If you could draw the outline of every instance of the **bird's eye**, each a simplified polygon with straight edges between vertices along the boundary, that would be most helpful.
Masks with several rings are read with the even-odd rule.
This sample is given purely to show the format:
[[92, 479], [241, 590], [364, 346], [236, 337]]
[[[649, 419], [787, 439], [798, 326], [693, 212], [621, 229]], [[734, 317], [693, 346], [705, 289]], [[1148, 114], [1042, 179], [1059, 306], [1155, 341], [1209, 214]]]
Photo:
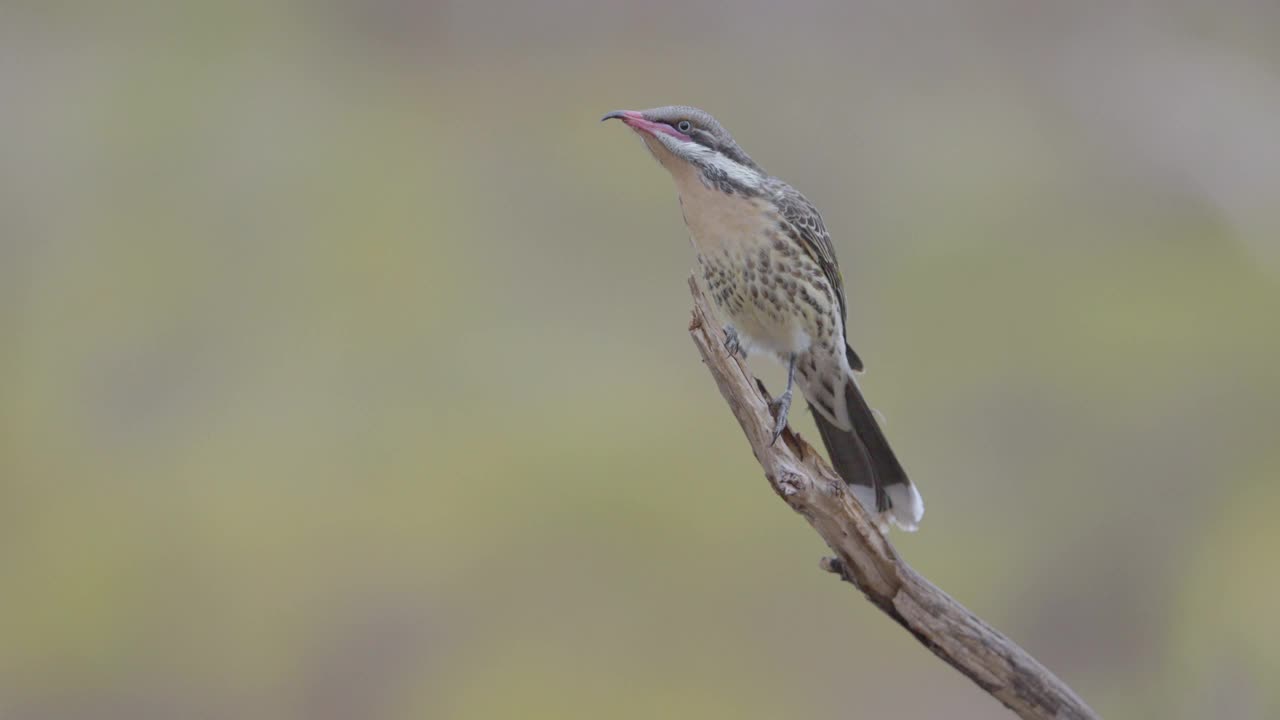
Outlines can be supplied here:
[[692, 128], [691, 123], [687, 120], [682, 120], [677, 123], [677, 128], [680, 132], [688, 134]]

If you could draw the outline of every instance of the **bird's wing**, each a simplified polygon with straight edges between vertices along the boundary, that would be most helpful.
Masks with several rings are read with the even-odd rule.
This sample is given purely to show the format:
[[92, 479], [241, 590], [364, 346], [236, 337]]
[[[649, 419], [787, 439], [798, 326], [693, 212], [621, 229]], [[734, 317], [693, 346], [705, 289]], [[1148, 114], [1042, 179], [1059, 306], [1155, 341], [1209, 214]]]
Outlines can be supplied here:
[[[819, 265], [838, 299], [842, 328], [847, 322], [847, 310], [842, 278], [830, 236], [817, 209], [805, 197], [792, 187], [779, 181], [774, 189], [775, 200], [783, 216], [794, 229], [796, 237], [807, 254]], [[852, 369], [860, 372], [863, 368], [862, 363], [851, 347], [846, 351]]]

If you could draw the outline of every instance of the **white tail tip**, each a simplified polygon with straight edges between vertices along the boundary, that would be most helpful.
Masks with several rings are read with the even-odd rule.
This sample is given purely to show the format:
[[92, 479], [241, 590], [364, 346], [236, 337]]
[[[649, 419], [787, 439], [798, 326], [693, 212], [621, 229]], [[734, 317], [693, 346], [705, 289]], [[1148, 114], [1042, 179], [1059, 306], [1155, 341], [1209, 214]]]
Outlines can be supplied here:
[[[917, 530], [924, 513], [924, 503], [913, 483], [890, 485], [886, 490], [891, 506], [889, 510], [876, 514], [875, 520], [882, 532], [886, 532], [891, 524], [905, 531], [912, 532]], [[864, 486], [850, 486], [855, 497], [864, 508], [870, 511], [876, 506], [874, 489]]]

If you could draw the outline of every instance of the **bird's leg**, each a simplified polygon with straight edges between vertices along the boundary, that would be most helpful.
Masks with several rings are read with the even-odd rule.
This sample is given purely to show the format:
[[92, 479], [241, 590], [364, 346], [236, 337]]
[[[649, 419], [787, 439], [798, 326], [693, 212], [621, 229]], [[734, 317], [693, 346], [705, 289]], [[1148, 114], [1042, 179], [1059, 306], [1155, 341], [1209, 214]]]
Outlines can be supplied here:
[[742, 346], [736, 329], [731, 326], [724, 326], [724, 349], [732, 356], [739, 356], [745, 359], [746, 353]]
[[775, 423], [772, 433], [770, 445], [774, 444], [786, 426], [788, 413], [792, 398], [793, 390], [793, 383], [796, 364], [796, 354], [791, 354], [788, 359], [788, 367], [786, 388], [782, 395], [770, 402], [769, 407], [774, 417]]

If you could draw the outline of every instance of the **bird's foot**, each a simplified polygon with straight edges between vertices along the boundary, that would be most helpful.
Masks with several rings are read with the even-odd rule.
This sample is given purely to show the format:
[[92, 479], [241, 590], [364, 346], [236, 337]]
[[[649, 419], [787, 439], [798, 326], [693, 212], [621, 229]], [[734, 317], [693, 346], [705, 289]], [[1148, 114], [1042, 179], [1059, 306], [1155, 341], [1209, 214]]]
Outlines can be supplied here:
[[792, 390], [788, 390], [780, 396], [769, 403], [769, 409], [774, 419], [774, 426], [771, 434], [770, 447], [774, 444], [780, 436], [787, 425], [788, 413], [792, 398]]
[[746, 359], [746, 353], [741, 344], [739, 336], [735, 328], [726, 326], [724, 329], [724, 339], [723, 344], [726, 351], [732, 356], [737, 356]]

